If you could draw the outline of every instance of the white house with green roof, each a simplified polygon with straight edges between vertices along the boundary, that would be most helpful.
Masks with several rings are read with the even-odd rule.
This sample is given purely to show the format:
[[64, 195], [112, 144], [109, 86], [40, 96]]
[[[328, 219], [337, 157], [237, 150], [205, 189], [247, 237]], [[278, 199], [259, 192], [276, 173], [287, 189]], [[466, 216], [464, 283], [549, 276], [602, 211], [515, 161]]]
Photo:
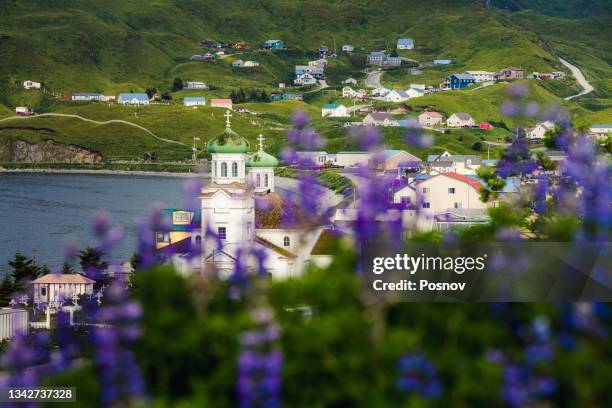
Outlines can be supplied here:
[[333, 103], [329, 103], [322, 106], [322, 117], [348, 117], [349, 115], [347, 109], [344, 105], [340, 104]]
[[258, 151], [251, 155], [246, 162], [246, 166], [248, 169], [248, 175], [249, 183], [254, 186], [256, 193], [275, 192], [274, 173], [274, 168], [278, 166], [278, 160], [273, 156], [267, 153], [263, 149], [263, 141], [266, 139], [260, 134], [258, 138], [259, 143], [258, 147], [259, 147]]

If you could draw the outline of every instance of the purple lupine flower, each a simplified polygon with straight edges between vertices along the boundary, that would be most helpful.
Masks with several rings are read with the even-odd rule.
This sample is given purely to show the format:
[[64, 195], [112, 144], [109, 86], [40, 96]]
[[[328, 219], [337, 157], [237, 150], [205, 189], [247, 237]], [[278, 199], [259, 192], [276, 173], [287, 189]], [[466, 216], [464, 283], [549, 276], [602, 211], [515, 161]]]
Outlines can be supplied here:
[[404, 138], [407, 143], [412, 146], [422, 149], [427, 149], [434, 145], [434, 140], [433, 136], [429, 133], [423, 132], [418, 122], [414, 119], [409, 121]]
[[138, 219], [137, 221], [138, 241], [138, 253], [140, 257], [140, 266], [144, 268], [151, 266], [158, 261], [158, 254], [156, 248], [156, 231], [162, 231], [167, 230], [171, 227], [168, 221], [161, 218], [162, 210], [160, 205], [153, 205], [147, 215]]
[[552, 395], [556, 389], [555, 381], [549, 377], [536, 375], [530, 368], [526, 366], [510, 364], [504, 368], [503, 375], [503, 387], [502, 394], [504, 399], [510, 406], [519, 408], [534, 404], [535, 402]]
[[56, 334], [58, 342], [58, 350], [53, 354], [52, 359], [54, 367], [58, 370], [69, 368], [72, 362], [78, 355], [80, 349], [80, 345], [74, 331], [74, 329], [70, 324], [70, 316], [60, 308], [56, 315]]
[[[36, 387], [39, 383], [40, 378], [46, 373], [45, 364], [49, 362], [48, 341], [48, 334], [39, 332], [29, 336], [25, 333], [21, 333], [14, 337], [9, 343], [7, 348], [0, 359], [1, 366], [6, 372], [6, 376], [0, 381], [0, 385], [4, 388], [29, 388]], [[2, 406], [13, 407], [37, 407], [39, 404], [31, 403], [19, 403], [17, 404], [7, 404]]]
[[528, 94], [529, 90], [529, 89], [525, 84], [521, 83], [516, 83], [507, 88], [507, 92], [510, 97], [516, 99], [524, 98]]
[[103, 306], [97, 310], [96, 316], [99, 326], [92, 332], [92, 339], [95, 346], [94, 353], [94, 360], [99, 376], [102, 391], [101, 400], [101, 406], [108, 406], [141, 400], [145, 397], [145, 388], [138, 364], [132, 352], [129, 348], [140, 335], [140, 329], [138, 325], [142, 310], [138, 303], [129, 299], [123, 286], [117, 282], [113, 282], [106, 290]]
[[262, 307], [254, 310], [251, 314], [252, 319], [255, 324], [255, 328], [241, 334], [239, 340], [242, 348], [238, 358], [238, 372], [237, 385], [240, 408], [253, 408], [257, 407], [268, 408], [281, 407], [280, 393], [281, 395], [283, 356], [278, 345], [280, 337], [280, 328], [275, 324], [272, 310], [266, 307]]
[[436, 369], [430, 361], [422, 355], [418, 353], [414, 353], [401, 357], [398, 362], [398, 378], [396, 382], [397, 388], [402, 391], [419, 395], [424, 398], [435, 398], [441, 395], [443, 388], [441, 383], [438, 378]]

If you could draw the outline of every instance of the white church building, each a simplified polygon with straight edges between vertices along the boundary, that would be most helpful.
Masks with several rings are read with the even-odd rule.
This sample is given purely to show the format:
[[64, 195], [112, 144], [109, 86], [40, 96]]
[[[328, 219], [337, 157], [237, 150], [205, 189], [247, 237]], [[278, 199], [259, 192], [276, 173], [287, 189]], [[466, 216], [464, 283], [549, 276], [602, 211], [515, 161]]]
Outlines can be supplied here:
[[[225, 115], [226, 127], [222, 133], [208, 142], [207, 149], [211, 156], [211, 182], [203, 187], [199, 196], [201, 204], [201, 231], [193, 233], [191, 244], [202, 245], [199, 269], [205, 270], [214, 268], [223, 276], [229, 276], [234, 270], [237, 261], [251, 251], [265, 254], [264, 268], [274, 279], [282, 279], [301, 275], [305, 270], [310, 253], [324, 227], [306, 231], [287, 226], [283, 214], [286, 204], [281, 194], [275, 191], [274, 169], [278, 164], [278, 159], [264, 151], [264, 138], [260, 134], [257, 150], [252, 154], [249, 142], [231, 129], [229, 110]], [[181, 270], [198, 268], [191, 262], [188, 266], [175, 261], [175, 265]], [[245, 261], [250, 268], [255, 268], [256, 257], [250, 256]]]

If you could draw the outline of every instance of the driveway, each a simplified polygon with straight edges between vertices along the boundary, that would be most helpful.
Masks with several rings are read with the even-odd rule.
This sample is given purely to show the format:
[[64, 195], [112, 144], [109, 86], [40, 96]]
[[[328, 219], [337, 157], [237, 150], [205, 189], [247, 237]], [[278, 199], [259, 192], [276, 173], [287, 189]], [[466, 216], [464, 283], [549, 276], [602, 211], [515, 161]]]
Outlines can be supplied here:
[[367, 74], [367, 76], [365, 82], [366, 86], [370, 88], [378, 88], [382, 87], [382, 85], [380, 81], [382, 76], [384, 73], [384, 71], [372, 71]]
[[580, 69], [576, 66], [561, 58], [559, 58], [560, 62], [570, 70], [576, 79], [579, 84], [583, 89], [583, 91], [575, 95], [569, 97], [563, 98], [566, 100], [570, 100], [577, 97], [585, 95], [593, 91], [594, 89], [586, 79]]

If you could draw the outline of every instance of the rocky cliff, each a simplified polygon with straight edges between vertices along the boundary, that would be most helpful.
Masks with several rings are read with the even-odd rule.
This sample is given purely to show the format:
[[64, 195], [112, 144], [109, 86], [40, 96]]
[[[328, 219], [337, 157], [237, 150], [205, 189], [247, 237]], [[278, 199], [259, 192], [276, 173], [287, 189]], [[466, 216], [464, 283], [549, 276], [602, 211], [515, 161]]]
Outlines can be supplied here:
[[52, 140], [47, 140], [37, 143], [30, 143], [20, 140], [0, 140], [0, 163], [4, 162], [21, 163], [98, 163], [102, 161], [102, 156], [97, 152], [75, 145], [69, 145], [58, 143]]

